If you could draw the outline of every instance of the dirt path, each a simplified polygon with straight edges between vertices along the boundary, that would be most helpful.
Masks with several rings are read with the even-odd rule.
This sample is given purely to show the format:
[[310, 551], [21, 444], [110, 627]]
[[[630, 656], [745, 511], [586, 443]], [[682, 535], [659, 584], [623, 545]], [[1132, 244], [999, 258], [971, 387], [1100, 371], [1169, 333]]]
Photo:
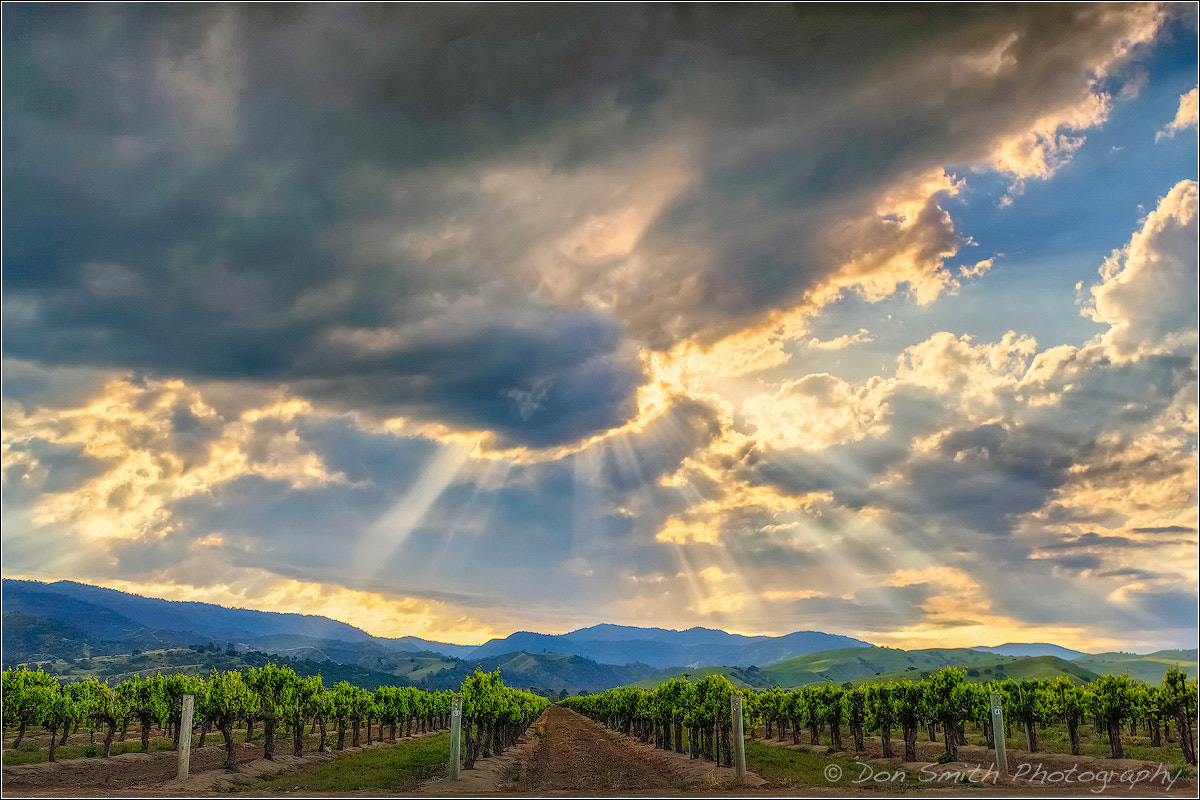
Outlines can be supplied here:
[[551, 707], [543, 718], [544, 732], [527, 762], [521, 765], [528, 790], [539, 793], [556, 790], [614, 793], [644, 792], [656, 794], [675, 793], [687, 788], [688, 781], [680, 772], [631, 748], [624, 738], [563, 707]]
[[473, 770], [464, 771], [458, 783], [442, 778], [424, 783], [417, 793], [436, 796], [492, 795], [579, 796], [661, 796], [762, 793], [763, 780], [752, 774], [741, 788], [734, 785], [733, 770], [720, 768], [709, 762], [688, 759], [685, 755], [664, 752], [612, 731], [566, 708], [554, 706], [548, 708], [512, 750], [500, 757], [478, 762]]

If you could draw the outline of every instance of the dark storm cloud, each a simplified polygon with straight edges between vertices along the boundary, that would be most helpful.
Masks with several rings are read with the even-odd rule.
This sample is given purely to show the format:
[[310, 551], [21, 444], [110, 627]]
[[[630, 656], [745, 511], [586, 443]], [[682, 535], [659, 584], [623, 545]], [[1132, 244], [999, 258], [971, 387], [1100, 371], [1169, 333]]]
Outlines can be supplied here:
[[1197, 595], [1195, 591], [1128, 591], [1128, 598], [1138, 610], [1165, 627], [1174, 627], [1184, 630], [1197, 628]]
[[14, 359], [5, 359], [0, 373], [0, 383], [4, 400], [27, 406], [48, 409], [66, 409], [79, 407], [102, 390], [104, 383], [112, 378], [112, 373], [106, 370], [75, 369], [46, 369], [27, 362]]
[[928, 621], [921, 605], [940, 590], [935, 584], [921, 583], [901, 587], [891, 586], [868, 588], [855, 592], [851, 599], [836, 597], [816, 597], [797, 600], [784, 604], [784, 613], [797, 619], [821, 619], [834, 630], [889, 630], [914, 624], [914, 620]]
[[[5, 6], [4, 145], [5, 354], [49, 364], [91, 364], [193, 378], [241, 378], [293, 384], [320, 401], [430, 417], [495, 431], [507, 442], [549, 446], [611, 428], [630, 418], [641, 371], [623, 340], [664, 347], [683, 337], [726, 333], [764, 311], [794, 304], [833, 268], [819, 259], [818, 233], [831, 221], [873, 214], [878, 193], [902, 178], [951, 162], [983, 159], [994, 136], [1024, 131], [1049, 108], [1075, 99], [1088, 86], [1081, 66], [1104, 52], [1123, 22], [1092, 7], [936, 9], [880, 6], [861, 11], [817, 7], [525, 6], [55, 6]], [[553, 243], [605, 208], [606, 189], [572, 183], [588, 171], [637, 177], [662, 141], [686, 144], [683, 171], [700, 177], [692, 192], [669, 198], [638, 241], [643, 267], [624, 269], [612, 257], [560, 263], [572, 280], [554, 289], [529, 249], [552, 254]], [[1018, 70], [993, 76], [986, 88], [946, 78], [958, 58], [992, 50], [1012, 32]], [[353, 352], [329, 346], [339, 331], [407, 331], [383, 352]], [[931, 207], [923, 247], [931, 257], [955, 245], [953, 228]], [[486, 176], [534, 171], [512, 185], [567, 182], [559, 194], [534, 184], [529, 204]]]
[[34, 438], [23, 441], [6, 441], [6, 463], [3, 485], [5, 501], [22, 505], [42, 493], [66, 493], [78, 488], [90, 480], [109, 471], [112, 461], [87, 455], [83, 444], [58, 444]]
[[[1104, 535], [1093, 532], [1088, 532], [1075, 537], [1067, 537], [1059, 541], [1042, 545], [1038, 548], [1044, 550], [1066, 550], [1090, 547], [1111, 548], [1155, 548], [1167, 545], [1187, 544], [1187, 540], [1180, 539], [1168, 540], [1138, 539], [1114, 535]], [[1193, 530], [1180, 526], [1169, 526], [1161, 529], [1150, 529], [1134, 528], [1134, 532], [1144, 533], [1149, 532], [1189, 532]]]
[[1164, 533], [1195, 533], [1196, 529], [1189, 526], [1185, 526], [1171, 525], [1173, 526], [1153, 527], [1140, 527], [1131, 529], [1136, 533], [1149, 533], [1153, 534]]

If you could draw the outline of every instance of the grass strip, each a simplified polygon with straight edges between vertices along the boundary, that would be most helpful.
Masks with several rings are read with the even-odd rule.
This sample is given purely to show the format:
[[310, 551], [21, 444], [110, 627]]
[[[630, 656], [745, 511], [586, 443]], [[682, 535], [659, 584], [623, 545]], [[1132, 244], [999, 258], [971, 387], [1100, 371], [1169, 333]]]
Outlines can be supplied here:
[[765, 744], [749, 739], [745, 746], [747, 768], [770, 782], [788, 787], [823, 786], [847, 790], [876, 789], [889, 796], [919, 788], [921, 783], [917, 772], [899, 767], [870, 766], [864, 770], [863, 763], [853, 758]]
[[232, 791], [257, 795], [301, 791], [334, 793], [374, 789], [394, 791], [408, 791], [416, 788], [419, 783], [446, 771], [450, 753], [450, 737], [448, 731], [436, 735], [399, 741], [394, 745], [375, 746], [350, 752], [333, 759], [274, 774], [265, 773], [255, 778], [237, 782]]

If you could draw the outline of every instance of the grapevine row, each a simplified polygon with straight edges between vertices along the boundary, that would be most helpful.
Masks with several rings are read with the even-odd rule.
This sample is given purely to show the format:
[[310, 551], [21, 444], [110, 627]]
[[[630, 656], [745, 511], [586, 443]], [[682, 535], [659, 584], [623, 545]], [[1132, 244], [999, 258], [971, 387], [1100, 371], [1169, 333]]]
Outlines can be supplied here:
[[[184, 695], [194, 696], [194, 720], [200, 727], [199, 747], [212, 728], [222, 732], [226, 749], [225, 769], [236, 770], [234, 727], [245, 723], [248, 742], [257, 721], [264, 723], [263, 758], [274, 760], [277, 728], [290, 725], [295, 756], [302, 756], [305, 725], [320, 728], [318, 750], [329, 750], [328, 727], [332, 722], [338, 735], [333, 749], [344, 749], [349, 731], [353, 748], [360, 745], [360, 732], [365, 723], [367, 745], [377, 724], [381, 741], [387, 726], [392, 742], [398, 736], [449, 728], [452, 691], [427, 692], [413, 687], [383, 686], [372, 692], [342, 681], [329, 690], [318, 676], [300, 677], [290, 668], [271, 663], [242, 672], [213, 670], [207, 680], [187, 675], [135, 676], [112, 687], [93, 678], [64, 684], [55, 676], [21, 667], [4, 670], [2, 680], [3, 727], [18, 729], [12, 748], [19, 747], [29, 725], [39, 725], [51, 733], [49, 760], [55, 761], [55, 751], [80, 724], [104, 733], [103, 756], [109, 758], [113, 739], [120, 729], [122, 738], [132, 720], [141, 724], [141, 752], [148, 753], [151, 726], [167, 726], [178, 749]], [[476, 758], [500, 752], [512, 743], [548, 704], [545, 698], [503, 685], [498, 670], [489, 674], [478, 670], [461, 685], [463, 724], [467, 742], [466, 767], [471, 769]]]
[[[1066, 724], [1072, 755], [1080, 755], [1079, 727], [1088, 720], [1108, 736], [1113, 758], [1123, 758], [1122, 726], [1144, 724], [1152, 746], [1162, 746], [1162, 725], [1173, 726], [1186, 763], [1197, 765], [1193, 725], [1197, 712], [1197, 681], [1174, 667], [1166, 671], [1162, 684], [1156, 687], [1123, 675], [1106, 675], [1080, 687], [1064, 676], [1056, 680], [1001, 680], [985, 684], [968, 682], [964, 668], [944, 667], [923, 681], [864, 684], [850, 689], [828, 684], [793, 690], [743, 691], [743, 728], [752, 731], [761, 724], [767, 737], [783, 739], [788, 728], [795, 745], [806, 728], [812, 745], [817, 743], [818, 733], [828, 728], [832, 750], [841, 750], [843, 725], [849, 732], [856, 752], [864, 752], [864, 735], [869, 730], [880, 736], [884, 757], [894, 757], [891, 736], [898, 729], [903, 740], [904, 761], [916, 761], [917, 730], [926, 725], [932, 738], [940, 727], [948, 761], [958, 761], [958, 747], [966, 742], [963, 726], [967, 722], [983, 725], [989, 748], [994, 748], [989, 696], [996, 693], [1002, 700], [1006, 727], [1015, 722], [1025, 729], [1029, 751], [1038, 751], [1037, 729], [1055, 721]], [[711, 674], [694, 683], [677, 677], [654, 689], [624, 688], [564, 699], [561, 704], [656, 747], [683, 753], [683, 729], [688, 729], [689, 754], [731, 766], [730, 733], [732, 728], [730, 697], [737, 690], [723, 675]]]

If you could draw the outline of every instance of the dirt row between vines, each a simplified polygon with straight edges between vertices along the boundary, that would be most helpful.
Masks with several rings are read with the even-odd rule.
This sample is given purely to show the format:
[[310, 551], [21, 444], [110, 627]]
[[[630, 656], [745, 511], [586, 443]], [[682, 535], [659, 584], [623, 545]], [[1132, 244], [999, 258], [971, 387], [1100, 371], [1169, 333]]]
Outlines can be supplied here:
[[[274, 761], [263, 759], [263, 742], [237, 743], [235, 749], [238, 771], [232, 774], [223, 768], [226, 757], [225, 747], [208, 746], [191, 750], [189, 778], [184, 783], [177, 780], [178, 752], [160, 751], [147, 754], [127, 753], [108, 758], [77, 758], [7, 767], [3, 768], [2, 795], [29, 797], [123, 797], [198, 796], [211, 793], [226, 793], [234, 783], [263, 774], [274, 774], [350, 754], [362, 748], [349, 748], [344, 751], [307, 752], [301, 757], [291, 756], [291, 741], [279, 740]], [[391, 743], [377, 742], [369, 747], [387, 747]], [[436, 734], [432, 732], [411, 737], [416, 738]]]
[[428, 796], [490, 796], [498, 794], [545, 796], [670, 796], [774, 794], [766, 782], [752, 773], [744, 786], [735, 786], [733, 771], [702, 760], [689, 759], [686, 755], [664, 752], [612, 731], [562, 706], [550, 706], [506, 755], [478, 762], [474, 770], [464, 771], [458, 782], [443, 778], [427, 781], [417, 792]]
[[[556, 706], [547, 709], [515, 745], [502, 755], [480, 760], [453, 783], [447, 775], [424, 782], [413, 792], [350, 791], [338, 795], [501, 796], [777, 796], [782, 797], [885, 796], [914, 793], [923, 796], [959, 796], [966, 787], [921, 778], [935, 771], [966, 772], [976, 765], [991, 765], [990, 752], [979, 746], [962, 747], [957, 764], [932, 765], [942, 745], [924, 742], [918, 744], [918, 763], [882, 758], [875, 740], [864, 754], [837, 753], [842, 760], [856, 763], [846, 768], [842, 784], [778, 785], [750, 772], [744, 785], [735, 785], [733, 771], [705, 760], [664, 751], [612, 731], [568, 709]], [[357, 751], [310, 753], [299, 759], [278, 750], [275, 762], [263, 760], [261, 742], [237, 744], [238, 773], [224, 772], [225, 748], [212, 746], [192, 751], [192, 776], [183, 784], [175, 780], [177, 753], [125, 754], [108, 759], [84, 758], [3, 768], [3, 796], [104, 797], [153, 796], [200, 796], [226, 793], [234, 783], [258, 775], [286, 772]], [[1170, 789], [1146, 779], [1131, 787], [1115, 776], [1102, 791], [1096, 779], [1086, 783], [1075, 778], [1039, 781], [1028, 777], [1008, 782], [977, 780], [970, 793], [992, 796], [1101, 796], [1118, 793], [1127, 797], [1196, 796], [1197, 780], [1194, 776], [1178, 780]], [[1063, 775], [1074, 766], [1076, 776], [1084, 772], [1118, 774], [1156, 769], [1148, 762], [1009, 751], [1014, 772], [1025, 764]], [[824, 747], [771, 742], [782, 749], [824, 752]], [[904, 783], [887, 782], [901, 769], [909, 770]], [[854, 780], [869, 772], [871, 779]]]
[[[1150, 762], [1009, 751], [1014, 776], [1007, 781], [983, 777], [995, 759], [984, 747], [960, 746], [960, 762], [941, 765], [935, 763], [944, 746], [938, 743], [918, 742], [918, 762], [905, 764], [899, 758], [883, 759], [876, 739], [863, 754], [840, 752], [835, 755], [852, 763], [841, 772], [849, 781], [786, 785], [774, 784], [751, 772], [744, 785], [735, 786], [733, 771], [704, 760], [658, 749], [614, 732], [574, 712], [558, 706], [547, 709], [515, 747], [502, 756], [478, 762], [474, 770], [464, 771], [458, 783], [444, 777], [423, 783], [415, 793], [425, 796], [659, 796], [886, 797], [892, 796], [959, 797], [965, 792], [994, 797], [1049, 797], [1066, 796], [1181, 797], [1196, 796], [1196, 777], [1179, 778], [1168, 788], [1144, 777], [1133, 786], [1119, 778], [1146, 770], [1152, 775], [1160, 765]], [[763, 740], [760, 729], [757, 741], [788, 750], [809, 750], [822, 756], [828, 748]], [[965, 774], [976, 778], [970, 787], [957, 783], [955, 777]], [[1110, 777], [1105, 786], [1097, 776], [1103, 773]]]

